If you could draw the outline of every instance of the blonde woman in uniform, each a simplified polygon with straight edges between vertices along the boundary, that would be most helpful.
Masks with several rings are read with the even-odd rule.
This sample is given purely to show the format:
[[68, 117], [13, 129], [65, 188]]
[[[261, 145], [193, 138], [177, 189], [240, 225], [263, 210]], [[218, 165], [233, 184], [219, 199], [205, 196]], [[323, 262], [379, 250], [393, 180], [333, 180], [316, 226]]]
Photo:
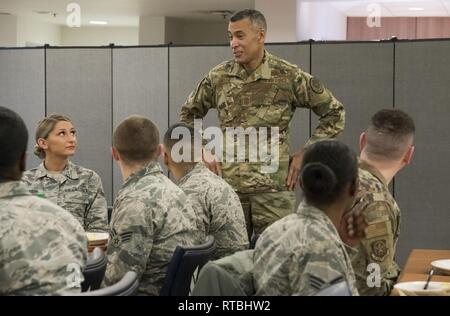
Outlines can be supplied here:
[[75, 154], [77, 143], [76, 131], [71, 119], [63, 115], [52, 115], [40, 121], [37, 126], [35, 138], [36, 142], [34, 154], [42, 159], [42, 163], [37, 167], [27, 171], [23, 175], [23, 181], [28, 184], [31, 193], [45, 198], [55, 203], [68, 211], [79, 221], [86, 231], [95, 232], [108, 232], [107, 211], [107, 204], [99, 175], [93, 171], [77, 165], [68, 160]]

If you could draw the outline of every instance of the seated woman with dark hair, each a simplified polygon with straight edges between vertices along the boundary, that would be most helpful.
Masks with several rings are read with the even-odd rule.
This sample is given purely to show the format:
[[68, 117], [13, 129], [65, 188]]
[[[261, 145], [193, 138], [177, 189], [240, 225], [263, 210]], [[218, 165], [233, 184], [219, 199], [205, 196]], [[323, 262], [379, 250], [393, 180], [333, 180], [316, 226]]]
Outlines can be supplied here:
[[[304, 193], [305, 199], [299, 206], [296, 212], [274, 223], [263, 232], [257, 241], [254, 254], [254, 269], [253, 273], [256, 295], [313, 295], [329, 285], [342, 280], [346, 280], [353, 295], [359, 295], [354, 285], [355, 278], [351, 263], [344, 244], [342, 240], [353, 246], [361, 237], [364, 224], [363, 218], [346, 212], [352, 204], [357, 187], [357, 180], [358, 172], [356, 155], [345, 145], [337, 141], [322, 141], [311, 146], [305, 151], [300, 178], [300, 183]], [[347, 214], [342, 222], [343, 214]], [[353, 229], [352, 222], [357, 229]]]

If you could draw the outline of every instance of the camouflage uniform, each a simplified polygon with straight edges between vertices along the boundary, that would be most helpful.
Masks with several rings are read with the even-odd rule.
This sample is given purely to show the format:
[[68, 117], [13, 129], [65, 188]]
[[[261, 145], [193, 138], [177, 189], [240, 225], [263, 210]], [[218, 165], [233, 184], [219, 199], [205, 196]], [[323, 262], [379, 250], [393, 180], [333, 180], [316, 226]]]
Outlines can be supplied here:
[[[293, 65], [265, 51], [264, 62], [249, 76], [243, 67], [233, 60], [225, 62], [212, 69], [191, 94], [181, 110], [181, 121], [190, 124], [197, 118], [203, 118], [212, 107], [217, 109], [221, 128], [225, 136], [225, 129], [240, 127], [245, 128], [278, 127], [280, 132], [279, 143], [279, 169], [272, 173], [261, 173], [261, 166], [267, 162], [222, 162], [222, 177], [238, 192], [247, 218], [252, 217], [253, 227], [258, 234], [262, 232], [266, 226], [278, 219], [293, 212], [295, 199], [294, 194], [289, 192], [286, 184], [289, 167], [289, 124], [297, 107], [311, 108], [319, 117], [319, 124], [306, 145], [307, 146], [319, 140], [336, 136], [343, 130], [345, 113], [342, 104], [315, 78]], [[245, 150], [248, 154], [248, 142]], [[271, 192], [270, 196], [264, 195]]]
[[238, 197], [229, 184], [208, 169], [200, 162], [195, 165], [186, 175], [179, 180], [178, 184], [192, 202], [195, 210], [199, 210], [197, 226], [205, 232], [205, 235], [210, 235], [214, 236], [216, 244], [216, 259], [235, 253], [236, 251], [248, 249], [248, 240], [243, 211]]
[[61, 174], [55, 174], [47, 171], [42, 162], [38, 167], [24, 172], [22, 180], [29, 185], [31, 194], [36, 195], [42, 195], [52, 202], [69, 211], [82, 225], [86, 231], [93, 232], [108, 232], [107, 205], [100, 177], [93, 171], [74, 164], [70, 162]]
[[[1, 244], [0, 253], [0, 295], [57, 295], [80, 292], [80, 284], [83, 279], [81, 272], [86, 263], [87, 245], [87, 237], [80, 224], [71, 215], [61, 208], [46, 200], [30, 195], [26, 186], [19, 181], [0, 183], [0, 240]], [[78, 284], [71, 285], [72, 280]]]
[[204, 241], [198, 239], [196, 232], [195, 213], [188, 203], [186, 195], [169, 179], [163, 173], [158, 163], [154, 162], [129, 177], [123, 185], [116, 198], [111, 221], [111, 240], [108, 246], [107, 257], [108, 261], [105, 277], [105, 285], [111, 285], [119, 281], [127, 271], [135, 271], [138, 275], [140, 282], [138, 294], [143, 295], [159, 295], [166, 273], [169, 262], [177, 245], [193, 245]]
[[296, 213], [290, 215], [278, 221], [267, 228], [260, 237], [257, 242], [254, 253], [254, 267], [253, 274], [255, 285], [256, 295], [313, 295], [330, 284], [342, 278], [346, 280], [354, 296], [359, 294], [355, 286], [355, 278], [350, 259], [334, 225], [329, 218], [323, 211], [302, 202], [299, 206]]
[[[363, 161], [360, 161], [359, 176], [359, 187], [358, 191], [353, 209], [362, 211], [368, 223], [367, 234], [365, 239], [363, 239], [352, 257], [352, 262], [357, 280], [357, 285], [358, 289], [362, 295], [389, 295], [390, 292], [399, 274], [399, 269], [394, 260], [397, 242], [400, 231], [400, 209], [390, 193], [386, 181], [377, 169]], [[369, 287], [367, 283], [367, 279], [374, 270], [367, 271], [368, 265], [372, 263], [378, 264], [380, 268], [381, 278], [381, 282], [380, 287]]]

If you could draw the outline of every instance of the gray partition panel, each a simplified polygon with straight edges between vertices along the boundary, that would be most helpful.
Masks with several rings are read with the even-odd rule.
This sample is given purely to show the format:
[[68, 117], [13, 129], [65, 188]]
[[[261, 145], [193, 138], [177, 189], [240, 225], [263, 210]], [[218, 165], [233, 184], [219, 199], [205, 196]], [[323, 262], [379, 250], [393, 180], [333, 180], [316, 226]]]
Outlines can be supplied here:
[[395, 195], [402, 212], [402, 224], [399, 245], [399, 259], [403, 263], [412, 248], [450, 249], [450, 195], [446, 190], [446, 182], [450, 177], [450, 169], [446, 165], [450, 160], [450, 151], [449, 142], [450, 136], [448, 124], [450, 115], [450, 95], [448, 85], [450, 81], [450, 69], [448, 59], [450, 52], [450, 41], [401, 42], [396, 44], [396, 82], [395, 86], [396, 108], [404, 110], [412, 116], [416, 125], [415, 152], [412, 163], [396, 176], [395, 189]]
[[[198, 84], [208, 73], [210, 69], [224, 61], [232, 58], [231, 50], [229, 46], [200, 46], [196, 47], [170, 47], [169, 52], [169, 86], [170, 90], [169, 103], [169, 125], [179, 122], [180, 113], [181, 107], [187, 99], [189, 95]], [[218, 118], [216, 109], [211, 109], [203, 120], [203, 128], [211, 126], [219, 126]]]
[[[149, 117], [159, 128], [161, 141], [164, 134], [168, 127], [168, 47], [142, 47], [140, 48], [114, 48], [113, 53], [113, 118], [114, 128], [124, 119], [130, 115], [134, 114], [143, 115]], [[115, 162], [113, 174], [114, 192], [115, 197], [123, 182], [120, 171]]]
[[[322, 81], [322, 82], [344, 106], [346, 113], [346, 122], [344, 131], [338, 138], [349, 146], [359, 155], [359, 136], [366, 129], [373, 114], [384, 108], [393, 108], [394, 43], [388, 42], [384, 43], [376, 42], [371, 43], [365, 42], [359, 43], [334, 43], [322, 44], [318, 43], [312, 45], [312, 74]], [[317, 124], [317, 118], [313, 113], [312, 118], [312, 133]], [[392, 193], [392, 182], [390, 188]]]
[[[312, 74], [318, 78], [333, 94], [343, 104], [346, 111], [346, 123], [344, 131], [339, 138], [353, 148], [355, 152], [359, 152], [359, 135], [365, 130], [372, 115], [381, 108], [393, 108], [393, 43], [330, 43], [328, 44], [312, 44]], [[317, 125], [317, 118], [313, 113], [312, 118], [312, 133]]]
[[[185, 102], [189, 95], [203, 78], [207, 75], [210, 69], [224, 61], [232, 58], [231, 50], [229, 46], [201, 46], [197, 47], [171, 47], [169, 51], [169, 68], [170, 106], [170, 125], [179, 122], [180, 110], [183, 103]], [[217, 110], [213, 109], [208, 112], [204, 120], [204, 127], [213, 126], [218, 126]]]
[[93, 170], [101, 176], [108, 203], [112, 202], [112, 159], [110, 153], [112, 120], [111, 87], [111, 48], [81, 48], [71, 49], [47, 49], [47, 114], [58, 113], [67, 115], [71, 117], [78, 132], [78, 149], [72, 161]]
[[[270, 44], [266, 49], [271, 53], [291, 63], [295, 64], [303, 70], [303, 71], [310, 72], [310, 44]], [[306, 109], [301, 108], [296, 110], [296, 112], [290, 124], [290, 152], [293, 153], [303, 147], [309, 138], [310, 130], [310, 111]], [[296, 207], [303, 198], [303, 196], [300, 187], [295, 189], [296, 197]]]
[[40, 159], [33, 155], [35, 127], [38, 121], [45, 116], [45, 88], [44, 79], [45, 75], [44, 62], [44, 49], [9, 49], [7, 50], [0, 50], [0, 105], [11, 109], [18, 113], [24, 120], [29, 133], [27, 163], [27, 168], [31, 168], [40, 164]]

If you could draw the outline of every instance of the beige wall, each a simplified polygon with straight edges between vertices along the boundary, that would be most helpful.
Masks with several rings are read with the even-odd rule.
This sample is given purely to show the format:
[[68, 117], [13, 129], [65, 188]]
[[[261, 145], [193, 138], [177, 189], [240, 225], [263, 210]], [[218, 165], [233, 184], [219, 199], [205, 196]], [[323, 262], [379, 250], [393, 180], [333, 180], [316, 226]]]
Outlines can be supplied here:
[[61, 27], [58, 25], [40, 22], [30, 18], [20, 17], [19, 16], [17, 26], [17, 47], [34, 46], [42, 46], [46, 44], [57, 46], [61, 45]]
[[194, 45], [197, 44], [225, 44], [228, 42], [227, 35], [228, 20], [212, 21], [192, 21], [183, 19], [171, 18], [167, 18], [166, 21], [165, 43]]
[[17, 43], [17, 17], [12, 15], [0, 15], [0, 47], [15, 47]]
[[77, 28], [70, 28], [66, 26], [62, 27], [61, 46], [104, 46], [113, 43], [116, 45], [139, 45], [139, 28], [135, 27], [88, 27], [84, 26]]
[[264, 14], [268, 27], [266, 38], [266, 42], [297, 42], [296, 30], [297, 10], [297, 0], [285, 0], [281, 1], [267, 0], [255, 0], [255, 9]]
[[162, 17], [143, 16], [145, 17], [140, 17], [139, 22], [138, 41], [139, 45], [158, 45], [165, 44], [166, 21], [166, 17]]

